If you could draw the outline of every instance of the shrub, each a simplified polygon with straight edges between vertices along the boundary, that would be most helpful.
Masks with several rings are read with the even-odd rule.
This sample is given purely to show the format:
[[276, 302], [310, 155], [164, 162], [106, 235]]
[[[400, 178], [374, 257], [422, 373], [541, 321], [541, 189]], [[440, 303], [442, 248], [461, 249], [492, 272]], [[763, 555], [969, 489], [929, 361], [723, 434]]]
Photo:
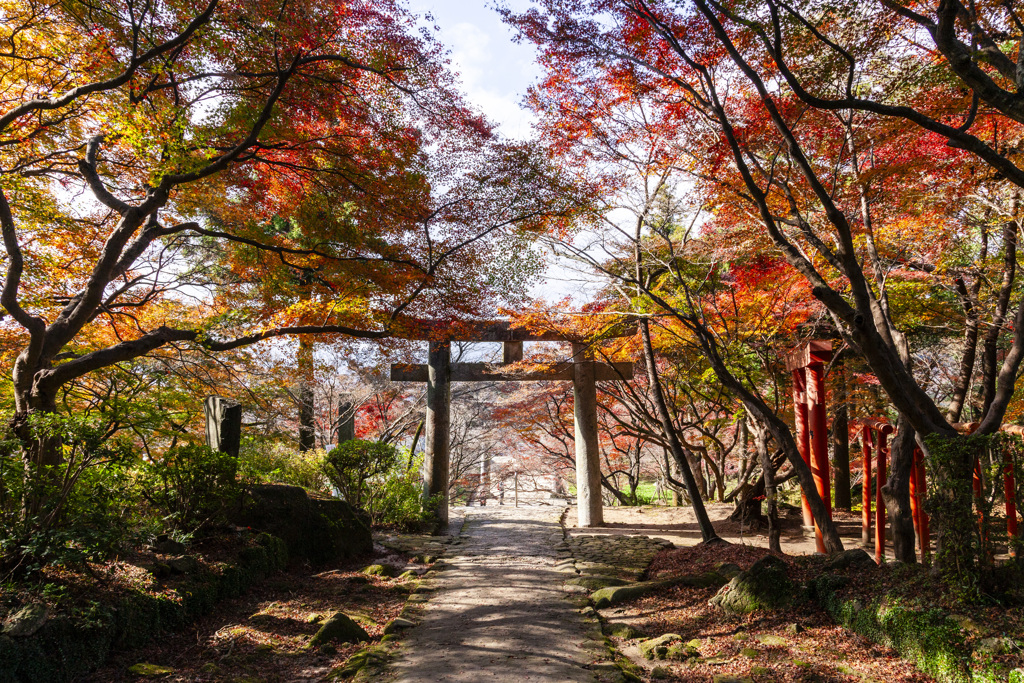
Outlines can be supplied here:
[[428, 521], [428, 514], [424, 512], [418, 459], [409, 459], [406, 452], [388, 444], [351, 439], [341, 444], [329, 452], [324, 462], [323, 471], [340, 497], [355, 506], [362, 508], [370, 515], [372, 525], [404, 529], [415, 528]]
[[161, 461], [150, 464], [145, 496], [163, 515], [170, 529], [184, 535], [194, 534], [223, 522], [227, 512], [240, 496], [241, 487], [236, 478], [238, 463], [233, 456], [211, 449], [204, 445], [182, 445], [168, 450]]
[[239, 473], [245, 482], [292, 484], [323, 495], [331, 495], [332, 487], [324, 472], [324, 464], [327, 454], [322, 448], [304, 452], [287, 447], [282, 444], [265, 439], [245, 438], [242, 442], [239, 455]]
[[129, 443], [119, 438], [111, 438], [107, 425], [93, 418], [52, 414], [33, 416], [31, 424], [34, 438], [53, 439], [61, 450], [62, 460], [59, 465], [45, 466], [26, 464], [19, 441], [10, 437], [0, 441], [0, 567], [7, 571], [32, 572], [50, 564], [69, 565], [98, 560], [135, 545], [153, 528], [152, 520], [146, 518], [139, 507], [139, 492], [133, 467], [136, 461]]

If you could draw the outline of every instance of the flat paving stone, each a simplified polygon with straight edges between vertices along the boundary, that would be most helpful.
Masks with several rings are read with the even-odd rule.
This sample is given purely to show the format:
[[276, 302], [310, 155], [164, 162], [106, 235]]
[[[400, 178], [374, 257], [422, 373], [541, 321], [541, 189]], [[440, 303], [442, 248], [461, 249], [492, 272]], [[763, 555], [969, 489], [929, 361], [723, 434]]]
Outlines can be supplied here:
[[561, 586], [566, 575], [556, 567], [562, 560], [551, 542], [556, 535], [560, 540], [560, 507], [491, 507], [466, 509], [467, 524], [460, 545], [450, 548], [446, 556], [449, 567], [435, 578], [438, 588], [426, 605], [419, 624], [406, 632], [400, 657], [393, 663], [399, 683], [470, 683], [478, 681], [510, 681], [538, 683], [595, 682], [595, 673], [584, 668], [592, 659], [584, 650], [584, 623], [578, 609], [565, 599]]

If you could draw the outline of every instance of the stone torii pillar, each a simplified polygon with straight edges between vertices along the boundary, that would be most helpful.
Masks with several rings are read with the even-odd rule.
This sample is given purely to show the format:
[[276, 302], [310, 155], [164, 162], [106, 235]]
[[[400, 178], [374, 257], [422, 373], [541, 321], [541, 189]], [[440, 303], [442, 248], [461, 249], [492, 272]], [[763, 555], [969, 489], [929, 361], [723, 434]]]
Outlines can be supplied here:
[[429, 346], [426, 383], [427, 382], [425, 434], [424, 487], [425, 497], [437, 496], [441, 497], [435, 512], [440, 523], [446, 526], [448, 522], [448, 489], [450, 454], [450, 403], [451, 399], [450, 376], [450, 342], [432, 342]]
[[[476, 323], [469, 332], [452, 333], [445, 341], [430, 341], [428, 364], [392, 364], [391, 380], [427, 382], [426, 448], [424, 468], [425, 495], [438, 497], [435, 513], [442, 526], [448, 522], [449, 439], [451, 381], [572, 381], [574, 386], [578, 523], [580, 527], [600, 526], [603, 521], [597, 423], [596, 381], [632, 380], [633, 363], [597, 363], [587, 345], [573, 343], [574, 362], [526, 371], [510, 369], [510, 365], [523, 359], [522, 341], [564, 341], [563, 337], [554, 333], [512, 329], [507, 321]], [[474, 342], [503, 342], [503, 363], [450, 363], [450, 342], [455, 340]]]
[[574, 434], [578, 527], [603, 526], [603, 507], [601, 493], [600, 457], [598, 439], [597, 406], [595, 367], [592, 350], [585, 345], [573, 343], [572, 347], [573, 359]]

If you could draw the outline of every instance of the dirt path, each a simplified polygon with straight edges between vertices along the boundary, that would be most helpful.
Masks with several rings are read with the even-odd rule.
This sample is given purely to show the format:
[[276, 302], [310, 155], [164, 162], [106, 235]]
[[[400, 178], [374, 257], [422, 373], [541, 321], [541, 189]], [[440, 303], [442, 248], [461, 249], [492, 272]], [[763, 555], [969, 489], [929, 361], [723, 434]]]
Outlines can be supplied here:
[[[605, 507], [604, 512], [605, 525], [599, 528], [577, 529], [575, 509], [571, 507], [565, 522], [571, 534], [622, 535], [644, 535], [668, 540], [680, 547], [692, 546], [701, 542], [701, 535], [691, 507], [644, 506], [640, 507]], [[767, 547], [768, 541], [765, 530], [751, 529], [727, 519], [736, 507], [726, 503], [706, 503], [707, 510], [716, 531], [722, 538], [734, 544]], [[789, 510], [783, 520], [781, 546], [784, 553], [792, 555], [814, 554], [815, 550], [814, 534], [803, 530], [799, 510]], [[861, 548], [861, 518], [859, 512], [853, 513], [834, 511], [833, 517], [845, 549]], [[893, 559], [892, 543], [888, 542], [886, 552], [888, 558]], [[873, 554], [875, 549], [871, 546], [867, 551]]]
[[580, 648], [583, 638], [583, 622], [576, 608], [564, 598], [560, 583], [565, 577], [555, 566], [564, 556], [554, 546], [563, 539], [559, 523], [562, 507], [489, 507], [467, 509], [462, 543], [445, 556], [450, 567], [440, 574], [438, 591], [428, 603], [421, 624], [410, 630], [403, 644], [403, 655], [395, 664], [399, 683], [454, 683], [482, 681], [563, 682], [595, 681], [594, 675], [582, 668], [589, 660]]

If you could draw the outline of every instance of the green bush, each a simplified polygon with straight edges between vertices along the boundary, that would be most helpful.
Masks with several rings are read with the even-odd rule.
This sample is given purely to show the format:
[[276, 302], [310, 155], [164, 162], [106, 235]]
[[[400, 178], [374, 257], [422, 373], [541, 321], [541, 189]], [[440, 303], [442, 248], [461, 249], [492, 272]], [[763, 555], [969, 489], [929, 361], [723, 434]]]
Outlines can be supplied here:
[[183, 535], [194, 534], [223, 522], [228, 511], [238, 500], [242, 489], [236, 477], [238, 464], [233, 456], [199, 445], [185, 445], [169, 449], [160, 461], [149, 465], [145, 496], [162, 515], [169, 529]]
[[112, 437], [103, 421], [71, 415], [35, 415], [30, 425], [36, 438], [53, 440], [61, 450], [60, 465], [41, 466], [25, 462], [20, 442], [12, 438], [0, 440], [0, 568], [8, 571], [31, 572], [48, 565], [69, 565], [98, 560], [136, 545], [153, 529], [154, 522], [141, 507], [133, 452], [127, 440]]
[[244, 481], [249, 482], [291, 484], [324, 495], [331, 495], [332, 488], [323, 467], [327, 454], [323, 449], [318, 449], [302, 452], [267, 439], [243, 438], [239, 454], [239, 473]]
[[374, 526], [407, 529], [418, 527], [430, 520], [424, 511], [418, 459], [409, 460], [406, 452], [388, 444], [351, 439], [341, 444], [328, 453], [323, 465], [324, 473], [339, 496], [354, 506], [365, 509]]

